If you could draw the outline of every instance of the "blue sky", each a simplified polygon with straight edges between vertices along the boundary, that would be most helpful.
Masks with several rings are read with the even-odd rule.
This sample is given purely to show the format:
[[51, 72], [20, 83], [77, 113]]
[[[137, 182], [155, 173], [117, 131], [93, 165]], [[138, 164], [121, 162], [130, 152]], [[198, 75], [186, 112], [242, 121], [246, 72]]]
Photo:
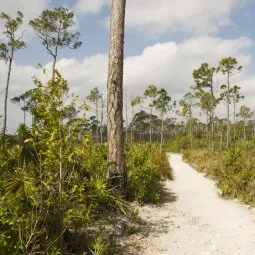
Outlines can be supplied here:
[[[167, 89], [173, 98], [177, 99], [192, 86], [192, 70], [198, 67], [201, 63], [206, 61], [215, 66], [222, 57], [235, 56], [244, 67], [244, 71], [235, 77], [233, 82], [240, 84], [246, 97], [245, 103], [254, 108], [255, 104], [255, 77], [254, 73], [255, 59], [255, 50], [254, 46], [255, 34], [254, 24], [255, 20], [255, 0], [157, 0], [127, 0], [124, 84], [130, 95], [141, 93], [151, 82]], [[93, 87], [97, 86], [104, 91], [106, 87], [109, 30], [107, 20], [110, 14], [110, 0], [41, 0], [25, 1], [30, 4], [24, 5], [25, 0], [0, 0], [0, 10], [14, 16], [17, 10], [23, 11], [24, 19], [25, 39], [27, 43], [27, 48], [17, 53], [11, 81], [10, 97], [22, 93], [33, 86], [31, 78], [35, 74], [41, 76], [35, 68], [38, 62], [50, 69], [51, 57], [42, 46], [27, 24], [29, 20], [39, 15], [43, 9], [61, 6], [67, 6], [73, 10], [77, 18], [78, 30], [81, 34], [82, 47], [77, 50], [61, 50], [58, 59], [57, 67], [68, 80], [72, 90], [84, 98]], [[14, 128], [22, 117], [17, 106], [9, 104], [10, 117], [8, 121], [10, 129]], [[4, 78], [7, 70], [1, 61], [0, 66], [0, 92], [4, 87]], [[216, 76], [216, 82], [220, 83], [222, 78]], [[222, 111], [222, 115], [226, 114]]]
[[[79, 29], [78, 30], [81, 34], [80, 40], [83, 42], [83, 46], [79, 49], [74, 51], [68, 49], [60, 51], [60, 57], [71, 58], [76, 58], [80, 60], [87, 56], [91, 56], [98, 53], [105, 53], [108, 49], [109, 30], [102, 26], [102, 21], [109, 16], [110, 10], [110, 6], [104, 6], [99, 13], [84, 15], [85, 16], [80, 15], [78, 18]], [[255, 30], [252, 25], [255, 23], [255, 5], [254, 1], [248, 1], [248, 2], [235, 8], [231, 14], [231, 18], [233, 23], [232, 25], [221, 28], [216, 35], [222, 38], [231, 39], [237, 38], [241, 36], [245, 36], [252, 39], [255, 39]], [[188, 33], [183, 31], [171, 29], [165, 34], [157, 36], [144, 34], [132, 29], [126, 29], [125, 50], [125, 56], [134, 56], [142, 52], [144, 48], [149, 45], [153, 45], [159, 42], [163, 43], [171, 40], [179, 42], [192, 37], [192, 33]], [[42, 54], [43, 48], [37, 38], [33, 37], [28, 43], [28, 48], [18, 54], [16, 60], [17, 64], [25, 64], [34, 65], [38, 62], [35, 59], [35, 53], [42, 64], [46, 64], [51, 57], [46, 54]], [[68, 6], [70, 8], [74, 8], [76, 1], [64, 0], [66, 1], [52, 0], [48, 7]]]

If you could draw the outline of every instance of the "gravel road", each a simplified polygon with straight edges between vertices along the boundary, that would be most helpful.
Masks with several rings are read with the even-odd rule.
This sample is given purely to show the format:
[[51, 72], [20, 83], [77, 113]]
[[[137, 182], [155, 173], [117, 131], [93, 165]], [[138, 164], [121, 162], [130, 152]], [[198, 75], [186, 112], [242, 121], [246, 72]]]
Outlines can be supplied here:
[[255, 211], [247, 206], [239, 204], [237, 201], [228, 200], [221, 198], [213, 181], [195, 170], [189, 165], [183, 161], [181, 155], [175, 154], [170, 154], [169, 160], [173, 170], [175, 181], [170, 181], [165, 183], [167, 192], [166, 201], [161, 207], [145, 206], [140, 209], [141, 217], [151, 224], [151, 229], [148, 236], [142, 240], [141, 249], [137, 254], [144, 255], [230, 255], [255, 255]]

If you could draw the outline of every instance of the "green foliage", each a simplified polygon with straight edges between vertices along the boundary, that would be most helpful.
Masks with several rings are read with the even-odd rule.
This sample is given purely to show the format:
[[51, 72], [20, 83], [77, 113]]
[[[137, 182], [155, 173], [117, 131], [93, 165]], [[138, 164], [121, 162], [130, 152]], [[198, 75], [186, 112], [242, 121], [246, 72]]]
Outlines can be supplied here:
[[[8, 136], [6, 149], [0, 156], [0, 206], [0, 250], [10, 254], [36, 254], [43, 251], [47, 254], [64, 254], [68, 251], [72, 251], [77, 248], [70, 244], [67, 235], [71, 231], [78, 236], [79, 231], [87, 226], [100, 217], [105, 217], [106, 210], [124, 213], [130, 215], [132, 211], [127, 203], [120, 198], [108, 184], [105, 173], [107, 168], [105, 146], [92, 144], [90, 133], [83, 128], [86, 121], [86, 105], [77, 106], [77, 97], [68, 95], [68, 84], [56, 70], [56, 76], [46, 84], [42, 84], [39, 80], [35, 79], [36, 89], [32, 90], [34, 104], [31, 108], [34, 120], [31, 130], [26, 125], [20, 125], [16, 134]], [[99, 250], [95, 249], [95, 252], [100, 252], [100, 245]]]
[[108, 250], [108, 244], [107, 244], [102, 240], [103, 239], [99, 237], [97, 238], [91, 243], [91, 247], [90, 251], [91, 251], [93, 255], [103, 255], [107, 254]]
[[18, 11], [17, 14], [17, 18], [13, 19], [8, 15], [6, 13], [2, 13], [1, 12], [0, 17], [4, 22], [4, 29], [3, 33], [6, 37], [7, 39], [7, 43], [1, 43], [0, 46], [0, 59], [2, 59], [6, 61], [7, 62], [11, 56], [12, 59], [14, 51], [16, 51], [25, 47], [27, 46], [20, 36], [17, 37], [17, 33], [23, 21], [23, 15], [22, 13]]
[[168, 162], [167, 158], [165, 154], [161, 154], [156, 146], [152, 145], [142, 144], [137, 144], [127, 149], [126, 161], [128, 173], [129, 182], [128, 183], [128, 193], [129, 199], [137, 201], [141, 203], [146, 203], [157, 202], [160, 200], [160, 196], [162, 192], [162, 181], [166, 178], [171, 178], [171, 169]]
[[[144, 95], [146, 97], [152, 98], [152, 101], [153, 101], [157, 94], [158, 88], [154, 85], [149, 85], [147, 89], [145, 90]], [[154, 102], [150, 103], [152, 104]], [[153, 105], [149, 105], [151, 106]]]
[[185, 135], [179, 135], [181, 136], [176, 136], [169, 141], [165, 146], [166, 150], [170, 152], [180, 153], [183, 150], [190, 148], [190, 137], [189, 137]]
[[244, 121], [242, 122], [246, 123], [246, 121], [252, 117], [254, 113], [252, 112], [250, 108], [244, 105], [243, 104], [240, 108], [240, 110], [238, 114], [237, 113], [237, 117], [239, 117]]
[[237, 60], [234, 58], [230, 57], [226, 57], [226, 58], [221, 59], [218, 66], [216, 70], [218, 72], [220, 72], [225, 75], [225, 74], [229, 76], [227, 77], [230, 77], [239, 72], [242, 70], [242, 66], [239, 65]]
[[7, 41], [4, 43], [0, 43], [0, 60], [4, 60], [7, 65], [8, 65], [7, 78], [5, 89], [4, 104], [3, 127], [1, 131], [2, 137], [1, 136], [2, 147], [5, 148], [6, 139], [7, 119], [7, 115], [9, 91], [11, 72], [13, 62], [14, 58], [15, 52], [21, 49], [26, 47], [25, 43], [22, 39], [23, 33], [20, 37], [19, 33], [19, 29], [22, 24], [23, 20], [23, 15], [22, 13], [18, 11], [17, 14], [17, 18], [13, 19], [8, 15], [6, 13], [2, 13], [1, 12], [0, 17], [4, 22], [4, 28], [2, 33]]
[[138, 96], [131, 101], [131, 106], [135, 107], [135, 106], [139, 105], [142, 101], [142, 100], [141, 96]]
[[157, 94], [158, 96], [154, 101], [155, 108], [160, 111], [161, 115], [165, 114], [166, 113], [170, 110], [170, 106], [169, 104], [171, 100], [171, 99], [170, 95], [169, 97], [166, 90], [165, 89], [161, 89], [157, 91]]
[[248, 142], [238, 142], [236, 145], [236, 150], [227, 150], [223, 152], [216, 152], [212, 153], [205, 149], [186, 150], [184, 154], [184, 158], [193, 164], [200, 170], [205, 172], [209, 175], [217, 180], [219, 189], [221, 190], [223, 195], [227, 197], [233, 197], [237, 198], [246, 203], [255, 203], [255, 194], [254, 190], [255, 176], [255, 161], [252, 150], [254, 141]]
[[73, 33], [68, 30], [75, 25], [74, 18], [74, 14], [69, 10], [65, 8], [61, 7], [60, 8], [48, 9], [43, 11], [39, 17], [35, 19], [30, 21], [29, 23], [35, 31], [38, 36], [42, 41], [42, 44], [46, 47], [49, 52], [53, 52], [52, 49], [66, 47], [77, 49], [82, 44], [78, 40], [80, 34], [77, 32]]

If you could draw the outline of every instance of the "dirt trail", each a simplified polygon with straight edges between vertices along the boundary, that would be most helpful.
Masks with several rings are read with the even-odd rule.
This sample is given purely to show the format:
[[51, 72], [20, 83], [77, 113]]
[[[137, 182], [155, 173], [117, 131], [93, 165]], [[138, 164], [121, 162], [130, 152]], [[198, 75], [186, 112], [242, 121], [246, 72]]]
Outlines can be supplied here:
[[246, 206], [230, 200], [226, 200], [220, 197], [213, 181], [203, 176], [182, 160], [181, 155], [175, 154], [170, 154], [169, 159], [174, 172], [175, 181], [166, 182], [167, 194], [167, 200], [162, 206], [158, 207], [146, 206], [141, 209], [141, 217], [148, 222], [150, 222], [151, 230], [148, 237], [144, 238], [142, 242], [142, 249], [136, 254], [145, 255], [207, 255], [211, 254], [220, 255], [255, 255], [255, 213], [254, 209], [250, 209]]

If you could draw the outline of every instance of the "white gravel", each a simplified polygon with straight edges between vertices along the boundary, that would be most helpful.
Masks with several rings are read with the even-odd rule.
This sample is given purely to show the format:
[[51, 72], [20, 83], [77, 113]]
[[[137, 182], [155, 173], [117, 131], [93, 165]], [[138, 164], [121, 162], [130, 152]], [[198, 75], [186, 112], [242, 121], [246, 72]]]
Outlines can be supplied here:
[[142, 218], [150, 223], [150, 227], [149, 236], [142, 239], [141, 250], [136, 254], [145, 255], [207, 255], [211, 254], [220, 255], [255, 255], [255, 210], [240, 204], [236, 201], [226, 200], [220, 197], [213, 181], [196, 171], [189, 165], [183, 161], [181, 155], [175, 154], [170, 154], [169, 158], [173, 171], [175, 180], [166, 182], [165, 184], [168, 192], [166, 203], [159, 207], [147, 206], [141, 208], [140, 212]]

